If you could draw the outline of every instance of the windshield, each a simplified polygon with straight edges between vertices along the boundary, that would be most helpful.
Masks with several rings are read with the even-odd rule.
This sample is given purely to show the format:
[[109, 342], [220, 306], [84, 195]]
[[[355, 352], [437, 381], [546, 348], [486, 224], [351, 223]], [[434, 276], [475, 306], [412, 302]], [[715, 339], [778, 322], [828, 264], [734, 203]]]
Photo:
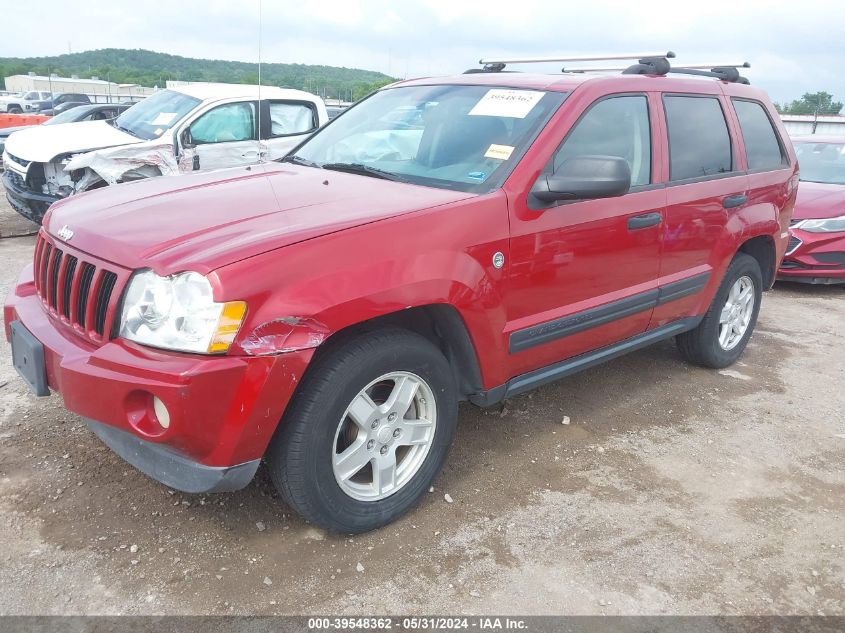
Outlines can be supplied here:
[[800, 167], [800, 179], [804, 181], [834, 184], [845, 184], [845, 143], [830, 143], [798, 142], [794, 144]]
[[380, 177], [391, 176], [395, 179], [423, 185], [483, 193], [501, 185], [530, 144], [566, 96], [562, 93], [508, 89], [483, 86], [438, 85], [401, 87], [380, 91], [349, 110], [311, 138], [286, 160]]
[[114, 120], [115, 126], [137, 137], [148, 140], [157, 138], [183, 118], [199, 104], [200, 100], [178, 92], [169, 90], [164, 90], [154, 94], [131, 107]]

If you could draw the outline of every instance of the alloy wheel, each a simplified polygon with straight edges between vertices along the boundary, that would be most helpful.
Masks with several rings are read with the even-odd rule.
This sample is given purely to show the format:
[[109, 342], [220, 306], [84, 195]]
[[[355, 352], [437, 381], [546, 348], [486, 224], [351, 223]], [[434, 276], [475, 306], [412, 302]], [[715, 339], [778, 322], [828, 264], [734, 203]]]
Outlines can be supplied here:
[[721, 311], [719, 322], [719, 344], [723, 350], [729, 351], [736, 347], [746, 334], [754, 312], [755, 294], [753, 280], [747, 275], [739, 278], [731, 287], [724, 306]]
[[378, 501], [395, 493], [408, 483], [420, 469], [432, 445], [436, 428], [436, 402], [430, 386], [418, 375], [408, 372], [390, 372], [371, 382], [354, 397], [340, 420], [335, 436], [332, 453], [332, 464], [336, 481], [345, 494], [362, 501]]

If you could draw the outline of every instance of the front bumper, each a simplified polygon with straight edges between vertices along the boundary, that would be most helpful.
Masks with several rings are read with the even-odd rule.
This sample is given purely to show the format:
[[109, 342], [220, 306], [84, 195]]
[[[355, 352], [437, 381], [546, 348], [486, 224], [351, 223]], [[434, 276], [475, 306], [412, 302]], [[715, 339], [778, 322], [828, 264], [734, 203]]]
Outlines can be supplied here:
[[[36, 291], [29, 266], [8, 298], [3, 312], [8, 340], [12, 321], [18, 321], [43, 345], [48, 387], [62, 395], [66, 408], [84, 418], [95, 433], [120, 456], [147, 475], [175, 489], [196, 493], [239, 489], [250, 482], [314, 350], [265, 357], [205, 356], [152, 350], [117, 338], [97, 347], [45, 312]], [[161, 400], [171, 414], [167, 429], [158, 424], [152, 401], [153, 396]]]
[[260, 459], [256, 459], [230, 467], [221, 467], [207, 466], [188, 459], [165, 446], [145, 441], [130, 433], [86, 418], [86, 425], [111, 449], [134, 467], [150, 477], [172, 488], [191, 493], [221, 492], [238, 490], [248, 485], [254, 476], [260, 463]]
[[791, 281], [803, 283], [828, 285], [845, 283], [845, 232], [829, 233], [815, 233], [792, 228], [790, 246], [778, 271], [777, 278], [782, 281]]
[[12, 208], [27, 219], [40, 224], [47, 210], [52, 203], [60, 199], [60, 196], [52, 196], [33, 191], [27, 188], [24, 178], [10, 167], [6, 166], [3, 176], [3, 183], [6, 193], [6, 197]]

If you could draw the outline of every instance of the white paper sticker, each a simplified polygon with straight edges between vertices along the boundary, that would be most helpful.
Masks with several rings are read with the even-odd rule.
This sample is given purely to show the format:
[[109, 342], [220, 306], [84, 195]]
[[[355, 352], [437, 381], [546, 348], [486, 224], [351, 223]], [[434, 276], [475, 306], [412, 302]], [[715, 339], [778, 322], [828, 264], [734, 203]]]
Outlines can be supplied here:
[[511, 146], [495, 144], [491, 144], [483, 156], [486, 158], [490, 158], [502, 160], [508, 160], [515, 148]]
[[154, 120], [150, 122], [150, 125], [158, 126], [161, 125], [166, 125], [170, 124], [177, 115], [177, 113], [167, 112], [160, 112]]
[[516, 118], [524, 118], [544, 95], [544, 92], [523, 90], [495, 89], [490, 89], [479, 101], [469, 113], [469, 115], [480, 116], [492, 116]]

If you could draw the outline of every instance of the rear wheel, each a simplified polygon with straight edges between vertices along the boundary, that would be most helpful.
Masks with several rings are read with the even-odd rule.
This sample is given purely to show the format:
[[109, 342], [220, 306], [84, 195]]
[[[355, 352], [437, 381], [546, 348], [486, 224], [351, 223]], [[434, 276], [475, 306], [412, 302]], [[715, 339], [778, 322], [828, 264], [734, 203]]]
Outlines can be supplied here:
[[7, 112], [10, 114], [20, 114], [22, 113], [22, 109], [17, 105], [10, 105], [8, 108]]
[[746, 253], [739, 253], [730, 264], [713, 302], [698, 327], [677, 337], [677, 345], [683, 357], [691, 363], [712, 368], [721, 368], [731, 365], [741, 356], [751, 336], [758, 317], [762, 294], [762, 277], [758, 261]]
[[385, 525], [411, 509], [431, 484], [443, 464], [454, 433], [457, 416], [457, 397], [449, 365], [438, 348], [421, 336], [401, 329], [369, 333], [343, 343], [314, 362], [284, 417], [267, 455], [272, 479], [286, 502], [310, 521], [331, 531], [359, 534]]

